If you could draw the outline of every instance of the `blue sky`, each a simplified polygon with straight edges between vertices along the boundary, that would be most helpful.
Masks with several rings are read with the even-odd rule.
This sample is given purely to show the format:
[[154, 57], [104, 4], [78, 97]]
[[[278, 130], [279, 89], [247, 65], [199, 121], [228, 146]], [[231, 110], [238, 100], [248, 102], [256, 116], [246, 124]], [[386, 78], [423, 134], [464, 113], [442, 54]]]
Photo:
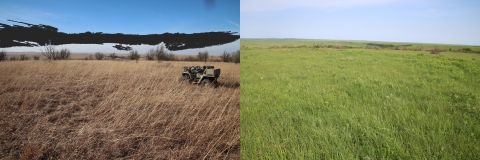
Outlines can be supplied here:
[[242, 38], [293, 38], [316, 39], [355, 40], [389, 41], [394, 42], [408, 42], [480, 45], [480, 1], [476, 0], [337, 0], [333, 1], [329, 0], [241, 0], [240, 7]]
[[[137, 34], [159, 34], [167, 32], [174, 33], [178, 32], [183, 33], [192, 33], [216, 31], [231, 31], [240, 33], [240, 4], [239, 0], [164, 0], [139, 1], [105, 0], [100, 1], [82, 0], [71, 1], [59, 0], [46, 0], [42, 1], [34, 0], [0, 0], [0, 22], [11, 25], [16, 23], [6, 21], [8, 19], [35, 24], [44, 24], [53, 26], [58, 28], [59, 32], [74, 33], [79, 33], [88, 31], [95, 32], [114, 33]], [[212, 54], [226, 50], [230, 52], [237, 51], [240, 47], [240, 42], [236, 40], [233, 44], [211, 47], [205, 49], [187, 50], [195, 54], [199, 51], [203, 51], [207, 49]], [[68, 45], [73, 52], [87, 50], [81, 45]], [[142, 53], [153, 47], [137, 46], [132, 47]], [[36, 48], [17, 47], [8, 49], [9, 51], [16, 50], [36, 50]], [[116, 51], [112, 46], [100, 47], [97, 44], [95, 48], [111, 51]], [[179, 51], [173, 53], [184, 53], [187, 51]], [[86, 51], [95, 52], [97, 51], [93, 49]]]

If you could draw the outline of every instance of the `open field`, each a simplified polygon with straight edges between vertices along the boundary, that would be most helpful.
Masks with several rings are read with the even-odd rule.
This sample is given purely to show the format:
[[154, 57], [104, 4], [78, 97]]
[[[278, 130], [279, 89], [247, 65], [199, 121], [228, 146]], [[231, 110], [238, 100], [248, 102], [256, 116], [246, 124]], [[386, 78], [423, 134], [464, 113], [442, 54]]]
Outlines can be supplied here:
[[[480, 54], [443, 52], [437, 54], [421, 51], [383, 49], [377, 50], [371, 49], [291, 48], [267, 49], [271, 46], [291, 45], [273, 40], [242, 40], [241, 71], [241, 159], [480, 159]], [[295, 41], [293, 46], [303, 45], [312, 46], [312, 41]]]
[[5, 159], [148, 159], [238, 159], [240, 155], [240, 114], [240, 65], [232, 63], [220, 63], [216, 62], [206, 63], [222, 69], [218, 88], [209, 88], [178, 82], [184, 66], [205, 65], [199, 62], [183, 62], [129, 61], [89, 61], [71, 60], [50, 62], [41, 60], [37, 61], [16, 61], [0, 62], [0, 143], [0, 158]]
[[[7, 58], [12, 57], [20, 57], [22, 54], [30, 58], [30, 60], [33, 60], [33, 56], [39, 56], [40, 58], [40, 60], [46, 60], [47, 58], [40, 52], [7, 52]], [[95, 56], [95, 53], [72, 53], [69, 59], [74, 60], [85, 60], [83, 59], [90, 57], [88, 56]], [[128, 56], [128, 54], [124, 54], [116, 53], [117, 56], [124, 56], [124, 57]], [[107, 56], [111, 53], [105, 53], [104, 52], [105, 56]], [[91, 57], [93, 58], [95, 57]]]
[[364, 41], [358, 40], [320, 40], [298, 39], [242, 39], [241, 44], [243, 46], [247, 46], [251, 48], [263, 48], [282, 47], [286, 48], [291, 47], [311, 47], [314, 45], [318, 45], [326, 47], [336, 45], [342, 46], [345, 48], [360, 48], [368, 46], [368, 44], [373, 44], [372, 47], [377, 47], [377, 49], [383, 49], [377, 45], [383, 45], [388, 48], [394, 48], [400, 46], [404, 46], [403, 50], [416, 50], [420, 48], [418, 47], [423, 47], [425, 50], [432, 49], [436, 46], [443, 51], [456, 51], [465, 49], [469, 48], [473, 51], [478, 51], [480, 54], [480, 46], [453, 45], [447, 44], [432, 44], [426, 43], [392, 42]]

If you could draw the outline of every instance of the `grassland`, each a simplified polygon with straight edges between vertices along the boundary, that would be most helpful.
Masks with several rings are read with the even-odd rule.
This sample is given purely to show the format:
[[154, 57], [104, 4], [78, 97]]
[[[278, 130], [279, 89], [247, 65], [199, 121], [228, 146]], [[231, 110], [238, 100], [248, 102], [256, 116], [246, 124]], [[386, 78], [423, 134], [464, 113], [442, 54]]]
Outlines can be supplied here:
[[[35, 56], [39, 56], [41, 58], [38, 60], [47, 60], [47, 58], [40, 52], [7, 52], [7, 60], [12, 57], [16, 57], [18, 61], [20, 57], [20, 55], [25, 55], [29, 60], [33, 60], [34, 55]], [[95, 57], [95, 53], [79, 53], [77, 52], [73, 54], [67, 59], [74, 60], [83, 60], [87, 59], [96, 60]], [[197, 55], [178, 54], [180, 55], [175, 55], [176, 60], [180, 60], [179, 61], [187, 59], [190, 57], [197, 58]], [[210, 55], [207, 61], [210, 62], [223, 62], [220, 56]], [[115, 53], [117, 56], [122, 57], [128, 57], [129, 53]], [[103, 53], [106, 57], [103, 59], [110, 59], [110, 57], [107, 57], [112, 53]], [[145, 55], [146, 54], [142, 54], [140, 60], [146, 60]]]
[[0, 62], [0, 159], [238, 159], [240, 155], [240, 124], [239, 120], [240, 104], [240, 68], [239, 64], [210, 62], [206, 64], [222, 69], [219, 88], [208, 88], [177, 82], [185, 65], [202, 65], [206, 63], [194, 62], [181, 62], [129, 61], [82, 61], [78, 60], [56, 61], [20, 61]]
[[273, 40], [242, 40], [241, 71], [241, 159], [480, 159], [480, 55], [471, 53], [461, 53], [443, 52], [434, 55], [424, 51], [376, 49], [352, 49], [310, 48], [308, 47], [267, 49], [271, 46], [310, 46], [314, 43], [326, 43], [322, 41], [292, 41], [294, 45]]
[[[242, 39], [241, 44], [243, 46], [253, 48], [274, 48], [303, 47], [312, 47], [313, 45], [317, 45], [326, 47], [335, 45], [339, 45], [345, 48], [360, 48], [365, 47], [370, 45], [368, 44], [387, 45], [393, 46], [388, 48], [393, 49], [397, 46], [404, 46], [406, 50], [416, 50], [420, 47], [422, 47], [426, 50], [432, 49], [436, 46], [443, 51], [457, 51], [469, 48], [471, 50], [480, 52], [480, 46], [455, 45], [445, 44], [416, 43], [400, 42], [386, 42], [372, 41], [350, 40], [320, 40], [298, 39]], [[377, 47], [377, 49], [383, 49], [378, 47]]]

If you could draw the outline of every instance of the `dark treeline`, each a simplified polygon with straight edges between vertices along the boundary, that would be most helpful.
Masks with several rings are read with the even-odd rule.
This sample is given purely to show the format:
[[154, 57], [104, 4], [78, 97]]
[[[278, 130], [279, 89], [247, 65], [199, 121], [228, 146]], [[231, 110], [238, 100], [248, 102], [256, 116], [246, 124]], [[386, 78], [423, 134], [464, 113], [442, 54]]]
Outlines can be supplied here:
[[377, 46], [383, 48], [391, 48], [395, 46], [391, 44], [381, 44], [371, 43], [367, 43], [367, 45], [372, 46]]
[[425, 51], [429, 52], [433, 51], [432, 54], [437, 54], [441, 52], [446, 52], [446, 51], [450, 52], [471, 53], [473, 53], [480, 54], [480, 50], [474, 50], [470, 48], [466, 48], [454, 49], [451, 48], [447, 49], [441, 49], [437, 46], [434, 48], [427, 49], [423, 46], [416, 46], [416, 48], [412, 48], [413, 45], [409, 44], [398, 45], [388, 44], [387, 44], [365, 43], [368, 45], [364, 46], [351, 46], [339, 44], [330, 45], [314, 44], [311, 46], [303, 45], [293, 46], [295, 45], [290, 45], [276, 46], [276, 45], [265, 47], [256, 47], [250, 48], [245, 46], [241, 46], [242, 51], [243, 50], [250, 50], [254, 48], [257, 49], [275, 49], [296, 48], [307, 48], [316, 49], [323, 48], [344, 49], [356, 49], [354, 48], [363, 49], [381, 49], [404, 50], [421, 51]]
[[92, 32], [78, 33], [70, 33], [58, 32], [58, 28], [42, 24], [38, 25], [10, 20], [9, 21], [23, 24], [28, 26], [0, 24], [0, 48], [19, 46], [38, 46], [50, 42], [55, 45], [70, 44], [91, 44], [118, 43], [113, 47], [119, 50], [132, 50], [132, 47], [122, 45], [142, 45], [140, 44], [156, 45], [164, 41], [166, 49], [173, 51], [196, 48], [201, 48], [229, 43], [239, 39], [241, 35], [235, 35], [237, 32], [224, 31], [214, 32], [192, 33], [194, 34], [175, 33], [153, 34], [144, 35], [132, 34]]

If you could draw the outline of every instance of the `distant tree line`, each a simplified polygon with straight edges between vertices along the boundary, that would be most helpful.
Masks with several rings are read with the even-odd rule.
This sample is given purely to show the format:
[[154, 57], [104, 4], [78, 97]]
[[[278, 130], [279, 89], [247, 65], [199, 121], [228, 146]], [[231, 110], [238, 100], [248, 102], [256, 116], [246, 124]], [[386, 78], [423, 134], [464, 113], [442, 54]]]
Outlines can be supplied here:
[[[18, 61], [30, 60], [30, 57], [26, 56], [25, 54], [21, 54], [17, 57], [15, 56], [11, 56], [8, 60], [7, 56], [7, 52], [5, 50], [1, 50], [0, 53], [0, 61], [5, 61], [9, 60], [11, 61], [15, 61], [20, 60]], [[33, 58], [34, 60], [38, 60], [41, 58], [37, 55], [34, 55]]]
[[[145, 55], [145, 60], [171, 61], [176, 61], [180, 60], [187, 61], [198, 61], [205, 62], [209, 61], [220, 62], [227, 62], [240, 63], [240, 50], [235, 51], [230, 53], [225, 51], [216, 59], [210, 60], [210, 56], [208, 51], [198, 52], [197, 56], [187, 56], [186, 58], [180, 59], [174, 54], [167, 51], [164, 45], [160, 45], [155, 48], [150, 49]], [[41, 54], [46, 57], [47, 60], [65, 60], [70, 59], [71, 53], [69, 49], [64, 48], [60, 50], [56, 50], [55, 46], [50, 42], [45, 44], [43, 49], [41, 49]], [[134, 60], [138, 61], [141, 57], [137, 50], [133, 50], [125, 57], [119, 56], [115, 53], [110, 53], [107, 57], [107, 55], [101, 52], [97, 52], [93, 55], [90, 55], [84, 58], [84, 60], [103, 60], [108, 58], [114, 60], [118, 58], [126, 59], [130, 60]], [[27, 60], [31, 59], [23, 54], [18, 57], [10, 57], [10, 61], [19, 60]], [[4, 61], [7, 60], [7, 52], [3, 49], [0, 53], [0, 61]], [[36, 55], [32, 57], [35, 60], [39, 60], [41, 57]]]
[[[240, 50], [235, 51], [230, 53], [225, 50], [219, 57], [210, 56], [208, 51], [198, 52], [197, 56], [187, 56], [181, 59], [179, 59], [176, 55], [172, 53], [167, 51], [163, 45], [159, 45], [154, 49], [150, 49], [144, 56], [145, 60], [171, 61], [196, 61], [205, 62], [209, 61], [216, 62], [227, 62], [240, 63]], [[122, 59], [131, 60], [136, 60], [138, 64], [138, 62], [142, 57], [137, 50], [131, 50], [127, 56], [119, 56], [115, 53], [106, 54], [101, 52], [98, 52], [81, 59], [86, 60], [101, 60], [110, 59], [114, 60], [118, 58]], [[65, 48], [60, 50], [56, 50], [52, 44], [46, 44], [42, 50], [42, 55], [46, 57], [46, 60], [65, 60], [70, 59], [71, 54], [70, 50]], [[32, 58], [23, 54], [16, 56], [7, 57], [7, 52], [4, 50], [0, 50], [0, 61], [4, 61], [8, 60], [12, 61], [21, 60], [29, 60]], [[33, 59], [35, 60], [39, 60], [40, 56], [34, 54]]]
[[[305, 48], [316, 49], [323, 48], [344, 49], [353, 49], [357, 48], [364, 49], [386, 49], [401, 50], [422, 51], [430, 52], [433, 54], [438, 54], [441, 52], [445, 52], [447, 51], [452, 52], [469, 53], [473, 53], [480, 54], [480, 50], [472, 50], [471, 48], [449, 49], [440, 49], [440, 47], [436, 46], [433, 47], [435, 48], [430, 48], [428, 49], [423, 46], [417, 46], [413, 48], [414, 45], [410, 44], [402, 44], [398, 45], [388, 44], [370, 43], [366, 43], [366, 45], [364, 46], [351, 46], [339, 44], [321, 45], [323, 44], [314, 44], [311, 46], [302, 45], [296, 46], [290, 45], [276, 46], [276, 45], [265, 47], [254, 47], [252, 48], [261, 49], [282, 49]], [[250, 50], [253, 49], [245, 46], [242, 46], [242, 50]]]
[[368, 45], [371, 46], [377, 46], [381, 48], [392, 48], [395, 46], [391, 44], [381, 44], [371, 43], [367, 43], [367, 47]]

